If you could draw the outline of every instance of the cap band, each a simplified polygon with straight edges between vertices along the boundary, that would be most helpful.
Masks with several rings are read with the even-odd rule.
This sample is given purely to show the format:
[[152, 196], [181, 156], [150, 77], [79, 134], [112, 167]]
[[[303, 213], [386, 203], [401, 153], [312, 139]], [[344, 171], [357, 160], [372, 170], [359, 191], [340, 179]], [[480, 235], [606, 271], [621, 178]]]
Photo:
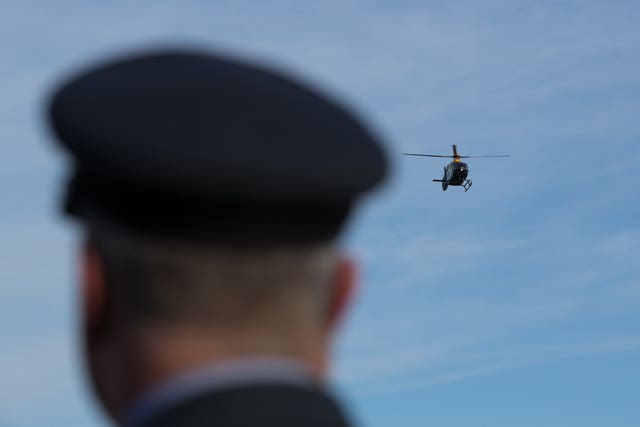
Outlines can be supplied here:
[[200, 197], [166, 193], [161, 188], [154, 191], [142, 191], [130, 186], [121, 186], [78, 171], [72, 178], [68, 186], [64, 209], [68, 214], [87, 220], [95, 215], [138, 233], [181, 239], [198, 240], [229, 245], [252, 246], [287, 245], [304, 244], [330, 240], [337, 236], [350, 210], [351, 201], [339, 201], [329, 204], [324, 201], [320, 203], [305, 202], [289, 203], [224, 199], [208, 200]]

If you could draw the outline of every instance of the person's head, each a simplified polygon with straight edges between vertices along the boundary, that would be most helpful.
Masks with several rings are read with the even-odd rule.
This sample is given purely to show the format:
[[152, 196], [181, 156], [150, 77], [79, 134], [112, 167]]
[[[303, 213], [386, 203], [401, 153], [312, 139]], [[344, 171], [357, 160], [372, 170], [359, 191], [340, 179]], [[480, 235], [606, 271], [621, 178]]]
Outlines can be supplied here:
[[355, 289], [354, 265], [334, 243], [326, 242], [293, 247], [235, 248], [137, 236], [103, 225], [91, 225], [87, 233], [80, 260], [86, 350], [92, 378], [101, 399], [115, 416], [121, 412], [124, 405], [144, 389], [165, 378], [206, 363], [259, 356], [295, 358], [305, 361], [319, 378], [325, 375], [334, 328]]
[[276, 72], [211, 55], [191, 52], [158, 52], [113, 61], [75, 77], [55, 92], [50, 106], [52, 124], [58, 138], [72, 156], [74, 167], [66, 199], [66, 211], [83, 222], [85, 234], [80, 261], [86, 356], [95, 388], [110, 413], [116, 417], [140, 392], [167, 378], [203, 364], [257, 356], [297, 358], [306, 362], [319, 379], [325, 374], [334, 327], [346, 306], [355, 285], [355, 267], [336, 242], [356, 198], [382, 181], [387, 169], [383, 154], [375, 138], [351, 113], [312, 89]]

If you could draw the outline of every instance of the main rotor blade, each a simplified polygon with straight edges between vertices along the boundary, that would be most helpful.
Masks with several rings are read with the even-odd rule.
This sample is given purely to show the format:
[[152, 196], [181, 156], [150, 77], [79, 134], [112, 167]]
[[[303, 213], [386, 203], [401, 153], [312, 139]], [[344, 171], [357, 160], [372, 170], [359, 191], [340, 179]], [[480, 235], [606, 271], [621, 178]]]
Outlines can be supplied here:
[[449, 155], [433, 155], [429, 154], [411, 153], [403, 153], [404, 155], [415, 156], [433, 157], [440, 158], [453, 158], [453, 156]]
[[460, 158], [490, 158], [507, 157], [512, 157], [509, 155], [486, 155], [484, 156], [457, 156]]

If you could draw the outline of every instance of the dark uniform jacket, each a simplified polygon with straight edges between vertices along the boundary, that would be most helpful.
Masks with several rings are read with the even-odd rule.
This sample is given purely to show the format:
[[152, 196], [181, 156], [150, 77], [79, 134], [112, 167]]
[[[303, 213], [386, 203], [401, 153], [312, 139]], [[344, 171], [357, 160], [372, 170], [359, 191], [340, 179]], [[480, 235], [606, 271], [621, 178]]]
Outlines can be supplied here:
[[290, 385], [270, 385], [247, 386], [216, 391], [199, 395], [160, 411], [142, 423], [139, 427], [347, 427], [351, 426], [337, 404], [331, 397], [321, 390]]

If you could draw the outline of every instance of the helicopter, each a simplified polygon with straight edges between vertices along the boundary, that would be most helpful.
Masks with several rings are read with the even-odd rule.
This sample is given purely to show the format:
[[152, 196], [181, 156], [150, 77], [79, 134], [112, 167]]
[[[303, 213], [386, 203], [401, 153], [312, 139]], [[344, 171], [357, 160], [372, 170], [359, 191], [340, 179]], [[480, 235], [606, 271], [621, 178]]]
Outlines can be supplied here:
[[404, 155], [443, 158], [453, 158], [453, 161], [444, 167], [443, 175], [442, 179], [433, 179], [434, 182], [441, 182], [443, 191], [447, 190], [448, 186], [462, 186], [466, 193], [472, 185], [472, 181], [467, 178], [469, 171], [468, 165], [460, 160], [463, 158], [475, 158], [498, 157], [510, 157], [510, 155], [499, 155], [477, 156], [461, 156], [458, 154], [456, 144], [452, 145], [453, 151], [453, 155], [438, 155], [415, 153], [403, 153]]

